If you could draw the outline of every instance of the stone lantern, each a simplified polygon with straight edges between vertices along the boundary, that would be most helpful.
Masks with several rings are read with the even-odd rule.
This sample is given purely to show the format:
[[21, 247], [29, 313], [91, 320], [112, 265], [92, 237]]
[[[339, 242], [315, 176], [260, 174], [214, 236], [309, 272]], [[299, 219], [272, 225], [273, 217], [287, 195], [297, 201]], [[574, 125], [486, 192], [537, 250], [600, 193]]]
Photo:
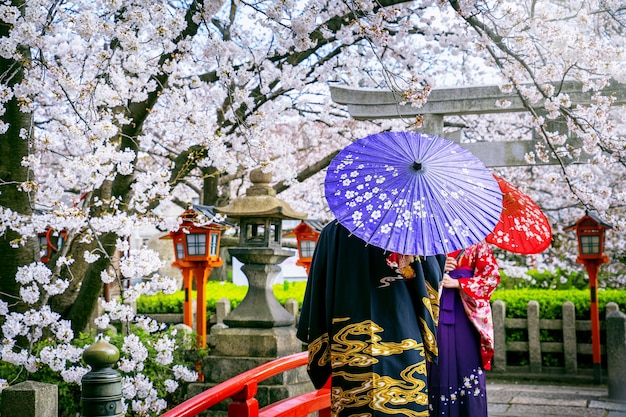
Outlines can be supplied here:
[[[208, 342], [211, 347], [210, 355], [203, 360], [203, 372], [205, 384], [200, 384], [192, 389], [191, 395], [215, 384], [225, 381], [246, 371], [274, 359], [302, 351], [302, 343], [296, 337], [295, 319], [275, 298], [272, 287], [275, 278], [281, 270], [279, 264], [289, 257], [295, 255], [295, 251], [282, 248], [282, 220], [301, 220], [307, 216], [292, 209], [287, 203], [276, 198], [274, 189], [270, 185], [272, 175], [256, 168], [249, 174], [252, 185], [246, 191], [246, 195], [235, 200], [229, 206], [215, 207], [216, 211], [239, 223], [240, 233], [238, 246], [229, 248], [230, 255], [237, 258], [243, 265], [242, 270], [249, 282], [248, 292], [242, 302], [224, 318], [224, 326], [212, 326]], [[313, 389], [304, 367], [281, 374], [267, 381], [258, 389], [257, 398], [260, 406]], [[224, 415], [220, 410], [207, 411], [209, 417]]]
[[240, 234], [238, 247], [229, 248], [229, 253], [243, 263], [242, 269], [249, 282], [249, 289], [243, 301], [224, 319], [224, 323], [230, 327], [266, 328], [293, 325], [295, 320], [278, 302], [273, 293], [272, 285], [276, 276], [280, 273], [279, 264], [295, 253], [282, 248], [282, 220], [304, 219], [307, 215], [295, 211], [285, 202], [276, 198], [274, 189], [269, 185], [272, 178], [271, 173], [264, 173], [261, 168], [250, 172], [252, 186], [247, 189], [246, 195], [235, 200], [226, 207], [216, 207], [215, 211], [226, 215], [239, 223]]

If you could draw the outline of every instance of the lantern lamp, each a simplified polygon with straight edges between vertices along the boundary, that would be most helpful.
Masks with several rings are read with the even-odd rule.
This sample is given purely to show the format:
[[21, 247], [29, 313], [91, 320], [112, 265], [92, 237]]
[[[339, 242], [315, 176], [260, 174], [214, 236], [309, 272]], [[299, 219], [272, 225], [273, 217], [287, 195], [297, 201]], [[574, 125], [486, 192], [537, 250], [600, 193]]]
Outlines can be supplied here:
[[40, 253], [41, 261], [45, 263], [49, 260], [49, 246], [47, 242], [46, 233], [47, 232], [40, 232], [39, 234], [38, 232], [38, 237], [40, 249]]
[[301, 258], [304, 259], [310, 260], [312, 257], [316, 246], [317, 240], [315, 235], [303, 235], [298, 243], [298, 251]]
[[604, 235], [606, 230], [612, 228], [613, 226], [605, 222], [595, 213], [586, 211], [585, 215], [574, 224], [563, 229], [566, 230], [571, 230], [575, 228], [578, 242], [578, 257], [576, 262], [584, 265], [589, 276], [590, 298], [591, 331], [592, 347], [592, 356], [594, 372], [594, 383], [601, 383], [602, 377], [601, 361], [600, 328], [597, 288], [597, 276], [600, 265], [609, 261], [608, 257], [603, 253], [604, 249]]
[[575, 229], [578, 243], [578, 263], [585, 263], [585, 261], [602, 261], [598, 263], [604, 263], [608, 262], [608, 258], [604, 254], [604, 239], [606, 230], [614, 227], [612, 225], [604, 221], [594, 212], [586, 211], [586, 214], [574, 224], [563, 229], [570, 230]]
[[40, 248], [40, 254], [42, 262], [47, 263], [50, 259], [52, 255], [60, 250], [63, 246], [67, 237], [67, 232], [64, 230], [58, 232], [54, 229], [50, 227], [47, 227], [45, 232], [38, 233], [38, 237]]
[[160, 239], [172, 239], [174, 248], [175, 260], [172, 265], [182, 270], [185, 297], [183, 307], [184, 324], [192, 326], [192, 304], [191, 300], [192, 280], [195, 276], [197, 300], [196, 310], [197, 345], [203, 349], [206, 345], [206, 301], [205, 288], [212, 269], [223, 265], [223, 261], [219, 256], [221, 232], [230, 226], [224, 222], [215, 222], [211, 206], [194, 205], [183, 212], [180, 217], [182, 221], [179, 229], [168, 234]]
[[240, 219], [240, 245], [250, 247], [281, 247], [281, 237], [282, 221], [280, 218], [258, 217], [253, 216]]
[[201, 213], [196, 212], [192, 207], [184, 211], [181, 215], [182, 222], [178, 231], [171, 233], [163, 238], [168, 238], [173, 240], [176, 263], [185, 262], [209, 262], [212, 267], [222, 266], [223, 262], [219, 256], [221, 233], [227, 226], [219, 223], [211, 222], [207, 225], [201, 225], [197, 223], [198, 217]]
[[286, 235], [290, 237], [295, 236], [297, 242], [298, 258], [295, 264], [304, 267], [308, 275], [319, 236], [324, 225], [320, 221], [314, 220], [303, 220], [294, 228], [293, 232]]

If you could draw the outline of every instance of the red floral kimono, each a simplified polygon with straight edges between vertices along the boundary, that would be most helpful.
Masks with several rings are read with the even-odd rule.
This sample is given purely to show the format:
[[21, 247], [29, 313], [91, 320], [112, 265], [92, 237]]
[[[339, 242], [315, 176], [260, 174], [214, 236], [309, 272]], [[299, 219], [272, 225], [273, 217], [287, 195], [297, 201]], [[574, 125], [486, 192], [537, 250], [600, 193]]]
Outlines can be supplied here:
[[494, 350], [493, 341], [493, 325], [490, 306], [490, 297], [500, 280], [498, 266], [487, 243], [479, 243], [462, 251], [457, 251], [447, 255], [457, 259], [457, 267], [449, 273], [449, 278], [457, 280], [460, 288], [446, 287], [441, 288], [437, 334], [438, 362], [427, 363], [430, 417], [488, 417], [487, 387], [484, 370], [490, 369]]
[[485, 370], [490, 370], [494, 349], [494, 334], [490, 298], [500, 281], [500, 275], [497, 262], [487, 243], [481, 242], [469, 248], [451, 253], [450, 257], [457, 257], [457, 268], [472, 268], [473, 276], [469, 278], [459, 278], [461, 299], [466, 313], [470, 321], [480, 334], [482, 365]]

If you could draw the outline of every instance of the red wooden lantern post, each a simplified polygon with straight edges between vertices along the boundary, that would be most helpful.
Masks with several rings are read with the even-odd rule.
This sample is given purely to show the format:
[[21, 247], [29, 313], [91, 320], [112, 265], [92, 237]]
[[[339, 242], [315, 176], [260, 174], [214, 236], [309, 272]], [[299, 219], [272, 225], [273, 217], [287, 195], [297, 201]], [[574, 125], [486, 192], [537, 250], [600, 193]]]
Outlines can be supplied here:
[[604, 245], [604, 235], [606, 230], [613, 226], [603, 221], [594, 213], [587, 211], [585, 215], [573, 225], [564, 228], [564, 230], [576, 230], [578, 245], [578, 257], [576, 262], [585, 265], [589, 277], [590, 293], [590, 306], [592, 342], [592, 352], [594, 371], [594, 382], [601, 383], [602, 376], [601, 365], [600, 330], [599, 314], [597, 300], [597, 276], [600, 265], [609, 261], [608, 257], [603, 253]]
[[319, 222], [303, 220], [299, 225], [294, 228], [293, 233], [297, 239], [298, 259], [296, 265], [304, 267], [308, 276], [313, 255], [321, 230], [321, 225]]
[[212, 269], [223, 265], [223, 261], [219, 256], [221, 233], [227, 226], [212, 222], [205, 224], [198, 223], [199, 213], [192, 209], [188, 209], [181, 214], [182, 222], [180, 228], [176, 231], [170, 232], [168, 236], [163, 237], [163, 239], [172, 239], [174, 247], [175, 259], [172, 265], [182, 270], [183, 280], [184, 297], [183, 312], [184, 324], [192, 327], [192, 302], [191, 298], [192, 278], [195, 277], [197, 299], [196, 306], [196, 322], [197, 346], [201, 348], [206, 347], [206, 299], [205, 288]]

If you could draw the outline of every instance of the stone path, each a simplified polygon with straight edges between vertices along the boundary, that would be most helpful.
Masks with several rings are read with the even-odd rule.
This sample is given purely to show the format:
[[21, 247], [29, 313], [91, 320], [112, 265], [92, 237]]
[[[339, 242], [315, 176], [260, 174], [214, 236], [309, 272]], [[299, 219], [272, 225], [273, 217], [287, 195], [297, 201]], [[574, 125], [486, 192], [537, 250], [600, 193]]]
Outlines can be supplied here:
[[597, 386], [582, 385], [571, 386], [548, 384], [535, 384], [504, 382], [487, 382], [487, 392], [489, 407], [489, 417], [619, 417], [626, 417], [626, 402], [611, 401], [608, 397], [608, 390], [605, 385]]

